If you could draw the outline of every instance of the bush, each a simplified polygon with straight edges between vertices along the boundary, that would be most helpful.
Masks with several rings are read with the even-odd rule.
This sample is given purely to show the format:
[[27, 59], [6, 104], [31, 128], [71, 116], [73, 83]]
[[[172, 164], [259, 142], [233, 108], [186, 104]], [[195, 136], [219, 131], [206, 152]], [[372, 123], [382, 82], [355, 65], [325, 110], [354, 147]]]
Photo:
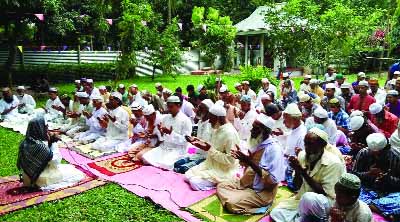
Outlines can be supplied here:
[[247, 80], [250, 84], [250, 88], [254, 90], [254, 91], [258, 91], [261, 87], [262, 86], [261, 79], [264, 78], [268, 78], [271, 84], [278, 86], [279, 82], [277, 80], [273, 75], [273, 71], [269, 68], [268, 68], [261, 66], [254, 67], [252, 66], [240, 66], [241, 75], [240, 78], [241, 81]]
[[[83, 63], [79, 65], [77, 64], [58, 64], [36, 65], [25, 65], [23, 69], [21, 66], [15, 69], [13, 73], [13, 80], [14, 84], [29, 84], [33, 83], [35, 79], [42, 76], [47, 77], [50, 83], [69, 82], [82, 77], [92, 78], [97, 81], [102, 80], [110, 80], [115, 78], [115, 63]], [[6, 78], [2, 78], [1, 83], [5, 84], [7, 80]]]

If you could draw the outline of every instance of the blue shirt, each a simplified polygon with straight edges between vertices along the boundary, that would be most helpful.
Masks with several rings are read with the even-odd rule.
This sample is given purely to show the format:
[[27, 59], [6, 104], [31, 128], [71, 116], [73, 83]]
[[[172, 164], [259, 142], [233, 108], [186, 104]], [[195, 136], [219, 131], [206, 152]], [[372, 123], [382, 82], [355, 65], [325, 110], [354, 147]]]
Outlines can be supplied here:
[[347, 130], [350, 130], [349, 119], [349, 115], [342, 109], [336, 114], [335, 115], [332, 111], [328, 112], [328, 117], [331, 119], [335, 121], [336, 125], [342, 127]]

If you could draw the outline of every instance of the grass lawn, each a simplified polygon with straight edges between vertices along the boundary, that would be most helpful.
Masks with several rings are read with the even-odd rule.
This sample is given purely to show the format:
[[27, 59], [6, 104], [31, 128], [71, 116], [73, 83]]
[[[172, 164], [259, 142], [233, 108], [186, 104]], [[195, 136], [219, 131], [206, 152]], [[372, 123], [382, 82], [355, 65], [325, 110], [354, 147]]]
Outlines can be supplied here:
[[[151, 203], [129, 192], [115, 184], [109, 184], [102, 187], [96, 188], [82, 194], [71, 197], [61, 200], [42, 204], [29, 208], [11, 213], [4, 216], [0, 217], [0, 221], [180, 221], [180, 219], [166, 210], [158, 209]], [[16, 167], [16, 163], [19, 143], [24, 138], [19, 134], [0, 127], [0, 176], [17, 175], [18, 171]], [[155, 93], [154, 82], [160, 82], [166, 87], [174, 91], [180, 85], [185, 93], [186, 85], [193, 84], [195, 87], [206, 79], [206, 76], [178, 76], [176, 79], [166, 76], [164, 77], [159, 77], [153, 82], [151, 78], [145, 77], [124, 80], [120, 82], [128, 86], [134, 83], [138, 85], [140, 90], [146, 89]], [[239, 75], [234, 75], [230, 76], [223, 76], [223, 80], [230, 90], [233, 90], [233, 84], [238, 81]], [[73, 84], [57, 84], [61, 93], [71, 93], [74, 89]], [[37, 101], [39, 106], [43, 105], [47, 99], [42, 98]], [[97, 86], [102, 84], [107, 85], [112, 85], [111, 81], [96, 83]], [[349, 82], [353, 82], [356, 76], [352, 75], [347, 77]], [[297, 88], [301, 78], [294, 78]], [[381, 85], [384, 81], [383, 77], [380, 81]]]

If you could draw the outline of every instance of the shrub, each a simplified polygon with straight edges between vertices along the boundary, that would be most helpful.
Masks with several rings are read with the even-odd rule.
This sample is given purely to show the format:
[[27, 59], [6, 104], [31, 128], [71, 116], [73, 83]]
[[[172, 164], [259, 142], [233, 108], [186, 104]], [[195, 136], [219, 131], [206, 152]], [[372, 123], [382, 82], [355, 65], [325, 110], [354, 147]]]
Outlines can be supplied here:
[[240, 78], [241, 81], [247, 80], [250, 84], [250, 89], [251, 87], [254, 91], [258, 91], [258, 89], [260, 89], [262, 84], [261, 81], [262, 78], [268, 78], [271, 84], [277, 86], [279, 83], [275, 77], [274, 79], [273, 72], [270, 68], [259, 66], [255, 67], [251, 66], [240, 66], [241, 75]]

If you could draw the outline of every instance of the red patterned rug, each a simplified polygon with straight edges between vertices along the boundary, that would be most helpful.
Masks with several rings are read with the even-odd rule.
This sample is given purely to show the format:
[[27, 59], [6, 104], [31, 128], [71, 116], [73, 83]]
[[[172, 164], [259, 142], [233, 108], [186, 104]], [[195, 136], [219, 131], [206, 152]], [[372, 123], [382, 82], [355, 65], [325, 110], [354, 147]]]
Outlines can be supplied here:
[[104, 160], [88, 163], [88, 166], [94, 169], [95, 169], [101, 173], [108, 176], [112, 176], [134, 170], [142, 166], [142, 163], [139, 161], [132, 161], [132, 158], [127, 154], [117, 157], [115, 157]]
[[19, 180], [19, 176], [0, 177], [0, 215], [1, 215], [35, 205], [45, 202], [60, 199], [81, 193], [96, 187], [104, 185], [106, 182], [87, 177], [78, 183], [72, 186], [65, 188], [52, 191], [48, 191], [44, 192], [39, 190], [34, 192], [15, 194], [10, 193], [10, 190], [18, 190], [22, 188], [22, 184]]

